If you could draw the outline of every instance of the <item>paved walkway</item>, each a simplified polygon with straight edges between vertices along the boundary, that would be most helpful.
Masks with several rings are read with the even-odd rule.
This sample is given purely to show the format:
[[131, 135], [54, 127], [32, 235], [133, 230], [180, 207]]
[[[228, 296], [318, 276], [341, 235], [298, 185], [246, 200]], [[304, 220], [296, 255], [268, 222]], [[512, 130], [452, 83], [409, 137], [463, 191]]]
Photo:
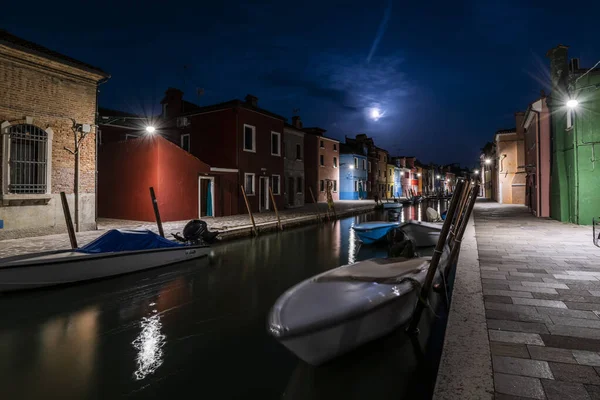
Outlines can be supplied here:
[[[28, 253], [69, 248], [70, 244], [67, 233], [43, 236], [0, 240], [0, 258]], [[223, 232], [222, 237], [227, 238], [239, 236], [248, 236], [251, 232], [251, 226], [250, 218], [246, 213], [227, 217], [209, 218], [204, 218], [208, 225], [210, 230], [217, 230]], [[78, 246], [82, 246], [95, 239], [109, 229], [147, 229], [157, 232], [157, 224], [148, 222], [106, 219], [98, 219], [98, 230], [77, 233]], [[315, 204], [308, 204], [299, 208], [283, 210], [279, 213], [282, 224], [291, 226], [311, 223], [317, 219]], [[372, 210], [375, 204], [373, 200], [360, 200], [354, 201], [345, 200], [335, 202], [335, 209], [338, 217]], [[264, 231], [276, 228], [277, 224], [277, 219], [274, 212], [254, 213], [254, 219], [259, 231]], [[163, 227], [166, 236], [170, 237], [170, 233], [181, 232], [187, 221], [164, 222]], [[321, 218], [325, 218], [327, 207], [327, 203], [319, 203], [318, 207]]]
[[474, 212], [476, 236], [479, 259], [496, 399], [532, 398], [537, 399], [600, 399], [600, 249], [592, 244], [591, 227], [561, 223], [553, 220], [534, 218], [525, 207], [486, 202], [477, 204]]

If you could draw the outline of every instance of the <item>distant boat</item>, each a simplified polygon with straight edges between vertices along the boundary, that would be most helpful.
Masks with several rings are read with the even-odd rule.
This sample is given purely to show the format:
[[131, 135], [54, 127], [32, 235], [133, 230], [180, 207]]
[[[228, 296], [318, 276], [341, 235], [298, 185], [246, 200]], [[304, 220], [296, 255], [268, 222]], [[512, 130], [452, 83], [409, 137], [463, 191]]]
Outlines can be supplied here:
[[413, 220], [409, 220], [397, 227], [402, 230], [408, 237], [414, 241], [417, 247], [426, 247], [435, 246], [438, 242], [443, 223], [432, 223]]
[[352, 227], [362, 243], [367, 244], [372, 244], [385, 239], [388, 232], [400, 226], [401, 222], [394, 222], [379, 221], [375, 222], [368, 222], [359, 224]]
[[[318, 365], [350, 351], [363, 344], [387, 334], [404, 324], [410, 319], [416, 303], [420, 285], [424, 282], [431, 258], [392, 259], [373, 259], [346, 266], [339, 267], [308, 279], [289, 289], [278, 299], [269, 313], [268, 322], [268, 332], [300, 358], [310, 364]], [[444, 271], [448, 264], [449, 250], [446, 245], [438, 268]]]
[[58, 285], [76, 283], [110, 277], [169, 265], [206, 256], [210, 253], [210, 247], [203, 244], [183, 244], [166, 239], [148, 230], [111, 230], [81, 248], [37, 253], [0, 259], [0, 292], [4, 292], [47, 287]]
[[387, 203], [383, 203], [383, 209], [397, 209], [402, 207], [402, 204], [394, 202], [385, 202]]

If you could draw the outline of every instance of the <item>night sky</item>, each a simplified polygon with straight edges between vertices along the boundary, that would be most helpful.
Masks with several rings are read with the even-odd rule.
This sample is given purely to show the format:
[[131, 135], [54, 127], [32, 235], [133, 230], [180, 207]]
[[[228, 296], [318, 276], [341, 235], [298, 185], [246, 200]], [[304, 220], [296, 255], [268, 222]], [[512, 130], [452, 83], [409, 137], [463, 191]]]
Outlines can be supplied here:
[[[4, 2], [0, 16], [0, 28], [108, 71], [113, 77], [102, 88], [99, 105], [137, 113], [159, 113], [159, 103], [167, 86], [182, 88], [187, 100], [205, 105], [255, 94], [261, 107], [290, 118], [296, 108], [306, 126], [320, 126], [337, 139], [363, 132], [375, 138], [376, 144], [396, 155], [414, 155], [424, 162], [450, 163], [456, 161], [472, 168], [484, 143], [499, 129], [514, 127], [514, 112], [524, 109], [539, 96], [541, 88], [549, 92], [547, 50], [560, 43], [571, 46], [570, 57], [580, 57], [582, 67], [590, 67], [600, 59], [599, 21], [600, 2], [524, 1], [520, 0], [456, 2], [450, 1], [300, 1], [247, 2], [167, 1], [122, 2], [105, 1], [84, 7], [82, 2]], [[376, 120], [370, 117], [373, 106], [383, 114]], [[205, 90], [201, 97], [197, 94], [199, 87]]]

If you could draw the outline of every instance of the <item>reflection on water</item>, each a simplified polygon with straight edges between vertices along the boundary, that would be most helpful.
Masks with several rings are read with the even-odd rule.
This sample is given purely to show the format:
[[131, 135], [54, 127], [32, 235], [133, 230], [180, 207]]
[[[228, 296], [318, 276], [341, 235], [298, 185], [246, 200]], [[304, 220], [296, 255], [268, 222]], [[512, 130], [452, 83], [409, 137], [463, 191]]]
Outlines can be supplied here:
[[[151, 316], [142, 318], [140, 323], [141, 331], [139, 336], [133, 341], [132, 345], [138, 352], [136, 359], [137, 365], [137, 369], [134, 374], [136, 380], [141, 380], [153, 373], [163, 364], [163, 351], [162, 349], [166, 342], [166, 336], [161, 333], [162, 325], [157, 310], [153, 310]], [[155, 305], [152, 302], [151, 306]]]
[[[386, 257], [388, 246], [359, 246], [351, 225], [374, 220], [389, 220], [384, 212], [367, 214], [243, 240], [222, 243], [214, 247], [216, 258], [211, 264], [206, 259], [95, 283], [0, 298], [0, 386], [3, 390], [3, 398], [39, 398], [51, 392], [62, 398], [92, 399], [115, 398], [183, 398], [191, 392], [202, 390], [202, 397], [223, 399], [234, 398], [278, 399], [296, 393], [298, 398], [314, 398], [301, 389], [310, 389], [318, 398], [336, 398], [336, 391], [348, 398], [369, 398], [369, 391], [381, 398], [422, 398], [431, 393], [438, 355], [423, 365], [431, 366], [433, 372], [423, 372], [411, 346], [401, 332], [364, 347], [338, 361], [316, 369], [309, 368], [266, 333], [266, 316], [277, 298], [286, 290], [304, 279], [338, 266], [374, 257]], [[404, 206], [400, 213], [402, 219], [422, 217], [427, 204], [420, 206]], [[427, 329], [422, 329], [421, 344], [426, 349], [431, 347]], [[420, 381], [423, 386], [419, 396], [412, 396]], [[309, 376], [316, 378], [316, 385], [310, 385]], [[446, 204], [434, 205], [443, 211]], [[353, 395], [351, 387], [358, 387]]]

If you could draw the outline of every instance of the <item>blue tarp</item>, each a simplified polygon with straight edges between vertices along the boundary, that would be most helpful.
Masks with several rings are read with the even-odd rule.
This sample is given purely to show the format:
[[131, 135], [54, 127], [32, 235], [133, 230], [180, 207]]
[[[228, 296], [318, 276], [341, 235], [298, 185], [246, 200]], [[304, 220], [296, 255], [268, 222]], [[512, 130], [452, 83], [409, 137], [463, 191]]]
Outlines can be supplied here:
[[176, 247], [180, 247], [185, 245], [171, 241], [158, 235], [151, 231], [147, 230], [110, 230], [98, 238], [77, 250], [84, 253], [101, 253], [112, 252], [131, 251], [152, 249]]

